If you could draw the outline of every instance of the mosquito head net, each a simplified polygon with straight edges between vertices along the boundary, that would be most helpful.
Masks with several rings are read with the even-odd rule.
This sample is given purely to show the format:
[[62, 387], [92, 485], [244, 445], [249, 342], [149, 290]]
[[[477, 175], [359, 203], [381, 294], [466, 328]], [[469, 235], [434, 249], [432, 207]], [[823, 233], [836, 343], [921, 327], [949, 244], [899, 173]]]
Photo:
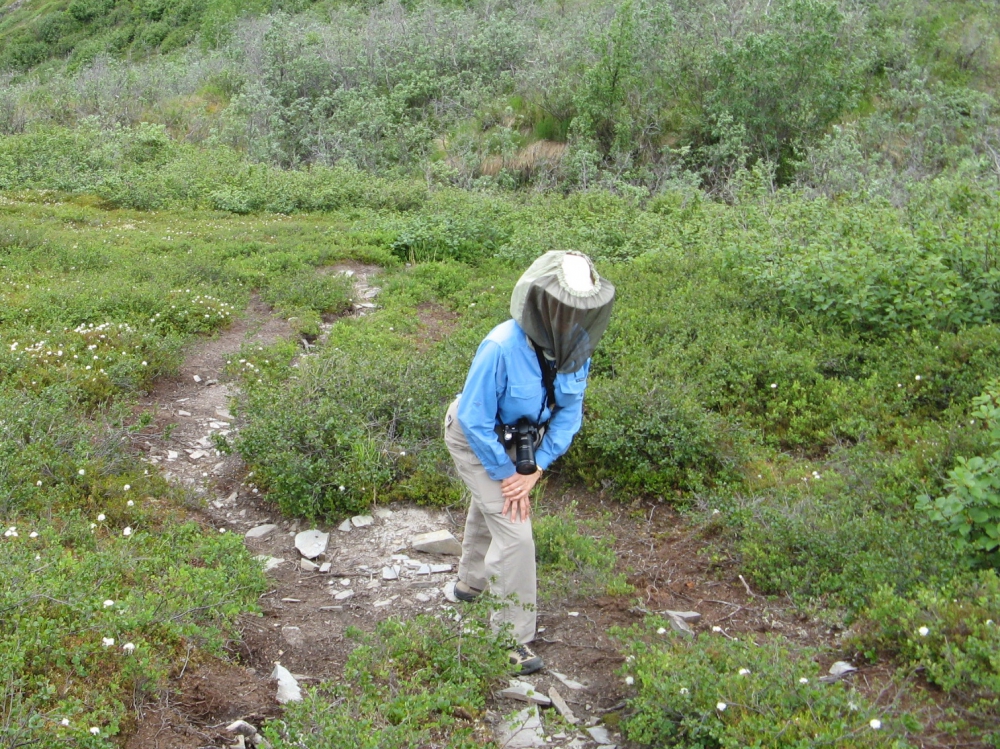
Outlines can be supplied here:
[[591, 356], [609, 321], [616, 289], [610, 282], [600, 277], [589, 258], [581, 253], [570, 251], [551, 251], [538, 258], [521, 277], [515, 286], [511, 300], [511, 314], [533, 342], [555, 361], [559, 372], [577, 372]]

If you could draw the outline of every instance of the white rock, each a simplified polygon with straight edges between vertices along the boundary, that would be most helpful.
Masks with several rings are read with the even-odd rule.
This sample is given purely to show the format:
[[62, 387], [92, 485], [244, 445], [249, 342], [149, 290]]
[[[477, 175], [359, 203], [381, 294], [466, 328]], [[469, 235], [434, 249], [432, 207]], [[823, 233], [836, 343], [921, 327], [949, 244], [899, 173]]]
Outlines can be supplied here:
[[319, 570], [319, 567], [320, 566], [308, 559], [300, 559], [300, 569], [305, 572], [315, 572]]
[[347, 587], [351, 585], [351, 580], [348, 578], [344, 578], [340, 580], [340, 582], [342, 586]]
[[202, 379], [199, 375], [195, 374], [197, 375], [193, 375], [193, 381], [197, 383], [202, 383]]
[[575, 725], [578, 721], [566, 702], [556, 689], [555, 687], [549, 687], [548, 694], [552, 704], [568, 723]]
[[355, 528], [365, 527], [370, 525], [374, 523], [374, 518], [369, 515], [359, 515], [351, 518], [351, 522]]
[[565, 686], [570, 689], [577, 690], [582, 690], [587, 689], [585, 685], [566, 676], [566, 675], [553, 671], [549, 671], [549, 673], [558, 679]]
[[236, 733], [247, 738], [253, 737], [257, 735], [257, 730], [254, 726], [243, 720], [237, 720], [226, 727], [225, 731], [232, 733]]
[[196, 461], [204, 457], [207, 453], [203, 450], [196, 450], [189, 454], [190, 460]]
[[545, 706], [551, 705], [552, 701], [549, 697], [535, 690], [535, 687], [531, 684], [526, 682], [514, 680], [508, 688], [501, 690], [500, 696], [521, 701], [533, 703]]
[[380, 519], [388, 519], [393, 515], [393, 511], [387, 508], [378, 508], [374, 511], [374, 515]]
[[602, 726], [593, 726], [586, 729], [596, 743], [602, 745], [609, 745], [613, 744], [606, 728]]
[[332, 567], [332, 563], [328, 562], [325, 562], [320, 565], [319, 570], [320, 573], [325, 574], [329, 573]]
[[189, 417], [192, 415], [190, 412], [183, 410], [178, 410], [177, 412], [179, 416], [185, 417]]
[[277, 663], [270, 677], [278, 681], [278, 686], [276, 698], [281, 705], [291, 701], [301, 701], [302, 697], [300, 688], [295, 678], [289, 671]]
[[354, 527], [350, 519], [346, 519], [338, 526], [338, 530], [342, 532], [347, 532], [351, 531]]
[[453, 603], [457, 603], [459, 602], [455, 594], [455, 581], [450, 581], [442, 588], [442, 592], [443, 592], [447, 600]]
[[219, 416], [226, 420], [230, 420], [233, 418], [231, 413], [226, 409], [222, 407], [215, 408], [215, 413]]
[[254, 558], [264, 563], [264, 572], [270, 571], [286, 561], [282, 558], [273, 557], [266, 555], [259, 555]]
[[318, 530], [312, 530], [302, 531], [295, 536], [295, 546], [304, 557], [311, 559], [323, 554], [326, 550], [329, 539], [329, 534]]
[[373, 607], [379, 608], [387, 606], [392, 603], [394, 599], [385, 599], [374, 602]]
[[668, 615], [668, 619], [673, 629], [686, 635], [693, 637], [695, 634], [693, 630], [684, 618], [677, 616]]
[[263, 524], [250, 529], [246, 532], [245, 537], [249, 539], [258, 539], [263, 538], [270, 534], [277, 528], [276, 524]]
[[399, 578], [399, 573], [400, 569], [397, 565], [392, 567], [382, 567], [382, 578], [385, 580], [395, 580]]
[[179, 455], [178, 451], [171, 450], [167, 450], [167, 461], [173, 461], [177, 459]]
[[416, 569], [415, 574], [420, 575], [429, 575], [431, 572], [431, 566], [426, 564], [422, 564]]
[[428, 595], [423, 593], [419, 593], [415, 595], [415, 599], [420, 602], [425, 603], [430, 602], [432, 598]]
[[537, 707], [532, 705], [509, 717], [502, 720], [496, 728], [496, 744], [504, 749], [528, 749], [547, 746]]
[[430, 574], [449, 572], [453, 569], [451, 564], [430, 564]]
[[284, 626], [282, 629], [282, 637], [289, 646], [296, 647], [300, 647], [305, 644], [305, 637], [298, 626]]
[[339, 592], [334, 596], [335, 600], [339, 600], [342, 601], [351, 598], [354, 594], [353, 590], [348, 589]]
[[831, 675], [838, 676], [842, 676], [846, 674], [858, 670], [853, 665], [845, 661], [838, 661], [831, 665], [829, 672]]
[[669, 617], [677, 617], [684, 620], [698, 620], [701, 616], [699, 612], [691, 611], [680, 611], [664, 610], [663, 613]]
[[411, 548], [428, 553], [445, 554], [460, 556], [462, 552], [461, 544], [448, 530], [440, 530], [415, 536], [411, 539]]

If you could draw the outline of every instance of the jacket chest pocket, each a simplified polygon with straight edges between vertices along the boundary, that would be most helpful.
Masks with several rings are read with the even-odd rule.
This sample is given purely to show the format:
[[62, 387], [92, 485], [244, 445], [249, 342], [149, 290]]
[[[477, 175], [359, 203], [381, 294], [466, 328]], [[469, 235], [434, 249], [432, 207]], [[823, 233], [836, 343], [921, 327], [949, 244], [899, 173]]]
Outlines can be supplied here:
[[524, 401], [533, 399], [537, 400], [540, 396], [541, 391], [539, 386], [526, 384], [508, 383], [507, 394], [508, 398], [516, 399], [520, 401]]

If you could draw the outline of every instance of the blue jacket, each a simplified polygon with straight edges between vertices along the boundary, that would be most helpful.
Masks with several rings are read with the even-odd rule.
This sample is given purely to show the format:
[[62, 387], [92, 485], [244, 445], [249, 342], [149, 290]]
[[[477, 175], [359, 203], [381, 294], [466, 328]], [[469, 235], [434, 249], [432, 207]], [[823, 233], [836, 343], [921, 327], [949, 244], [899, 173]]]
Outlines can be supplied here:
[[[537, 357], [525, 333], [515, 320], [511, 319], [495, 327], [481, 344], [472, 362], [458, 406], [457, 417], [470, 446], [492, 479], [501, 481], [515, 473], [515, 465], [505, 451], [494, 430], [501, 423], [511, 425], [523, 416], [534, 422], [538, 419], [544, 396], [544, 386]], [[582, 422], [582, 406], [590, 365], [590, 359], [576, 373], [557, 373], [555, 380], [555, 397], [559, 408], [553, 417], [548, 404], [540, 417], [540, 423], [552, 418], [535, 454], [536, 464], [544, 470], [568, 449]]]

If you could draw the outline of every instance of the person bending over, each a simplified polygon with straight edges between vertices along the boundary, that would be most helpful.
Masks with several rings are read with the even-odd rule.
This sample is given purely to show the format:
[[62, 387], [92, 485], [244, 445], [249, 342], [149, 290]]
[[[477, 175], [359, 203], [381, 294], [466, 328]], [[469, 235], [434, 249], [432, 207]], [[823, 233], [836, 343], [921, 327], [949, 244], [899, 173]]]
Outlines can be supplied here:
[[445, 441], [459, 474], [471, 494], [455, 591], [458, 600], [473, 601], [487, 586], [505, 604], [494, 616], [494, 627], [509, 623], [512, 631], [511, 662], [523, 675], [543, 669], [543, 661], [527, 645], [535, 639], [536, 566], [531, 524], [530, 492], [549, 465], [566, 452], [581, 425], [583, 400], [594, 348], [607, 327], [615, 294], [614, 285], [599, 276], [589, 258], [579, 252], [551, 251], [536, 259], [515, 285], [510, 304], [511, 319], [495, 327], [478, 347], [462, 392], [449, 406], [445, 420]]

